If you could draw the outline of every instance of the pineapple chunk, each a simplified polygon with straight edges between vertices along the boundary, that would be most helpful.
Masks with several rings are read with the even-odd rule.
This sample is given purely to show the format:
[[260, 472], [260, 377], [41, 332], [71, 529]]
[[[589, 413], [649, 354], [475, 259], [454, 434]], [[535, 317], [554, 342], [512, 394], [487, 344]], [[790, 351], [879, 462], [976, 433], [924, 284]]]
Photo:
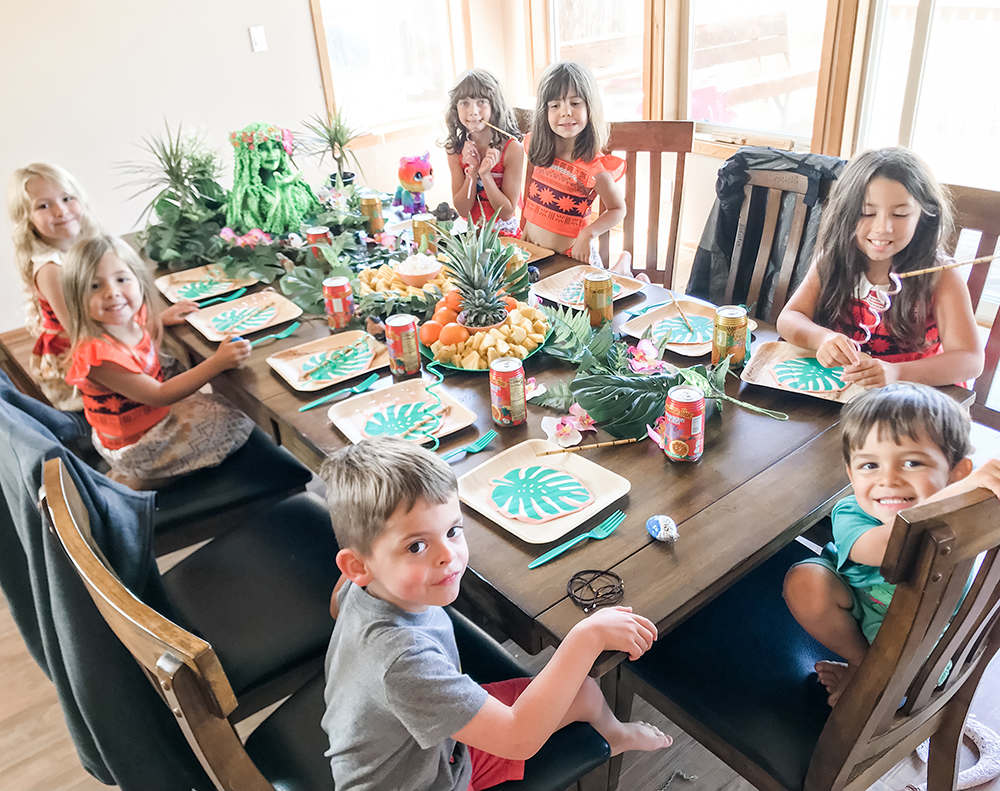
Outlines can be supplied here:
[[516, 326], [510, 329], [510, 339], [519, 344], [525, 340], [529, 332], [522, 326]]
[[441, 348], [443, 348], [443, 344], [439, 340], [432, 343], [430, 347], [429, 347], [431, 351], [435, 358], [438, 358], [438, 353]]
[[461, 358], [460, 365], [463, 368], [467, 370], [475, 370], [483, 368], [482, 361], [478, 351], [473, 350], [468, 352], [465, 356]]
[[543, 335], [548, 331], [548, 324], [544, 321], [537, 320], [533, 322], [531, 330], [532, 329], [535, 333], [539, 333]]
[[541, 333], [528, 333], [528, 339], [535, 342], [539, 346], [544, 340], [545, 336]]
[[529, 353], [538, 347], [539, 344], [532, 339], [530, 335], [522, 341], [522, 347]]
[[510, 344], [510, 355], [518, 358], [523, 359], [527, 355], [527, 351], [525, 347], [521, 345], [515, 344]]
[[495, 347], [501, 356], [508, 356], [510, 352], [510, 347], [506, 341], [500, 338], [497, 342]]
[[501, 356], [495, 346], [493, 346], [487, 350], [487, 366], [491, 365], [494, 360]]
[[500, 336], [492, 331], [478, 334], [481, 336], [481, 341], [479, 345], [479, 350], [484, 352], [496, 347], [497, 342]]
[[508, 320], [510, 324], [515, 325], [521, 322], [522, 318], [524, 318], [522, 310], [519, 308], [511, 311], [508, 315]]

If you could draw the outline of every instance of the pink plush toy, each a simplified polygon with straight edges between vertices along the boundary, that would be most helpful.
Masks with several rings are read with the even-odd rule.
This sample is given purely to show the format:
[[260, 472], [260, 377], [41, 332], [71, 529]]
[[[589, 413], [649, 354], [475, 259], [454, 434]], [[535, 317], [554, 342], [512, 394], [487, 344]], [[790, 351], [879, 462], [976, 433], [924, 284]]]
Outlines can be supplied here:
[[402, 206], [402, 215], [409, 216], [426, 212], [424, 193], [433, 186], [433, 172], [428, 151], [422, 155], [415, 157], [401, 157], [398, 174], [400, 184], [396, 190], [393, 202], [393, 206]]

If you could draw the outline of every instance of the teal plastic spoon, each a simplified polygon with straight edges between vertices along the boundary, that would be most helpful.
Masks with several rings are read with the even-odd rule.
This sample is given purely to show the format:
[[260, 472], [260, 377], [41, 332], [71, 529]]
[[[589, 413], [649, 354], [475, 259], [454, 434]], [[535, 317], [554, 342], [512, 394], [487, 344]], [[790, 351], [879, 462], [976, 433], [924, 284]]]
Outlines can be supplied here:
[[301, 322], [296, 321], [280, 332], [269, 334], [256, 339], [250, 342], [251, 347], [254, 347], [264, 341], [271, 340], [283, 339], [288, 337], [292, 334], [301, 326]]
[[230, 301], [238, 298], [244, 295], [247, 291], [247, 287], [242, 287], [229, 294], [223, 296], [207, 299], [198, 303], [200, 309], [215, 304]]

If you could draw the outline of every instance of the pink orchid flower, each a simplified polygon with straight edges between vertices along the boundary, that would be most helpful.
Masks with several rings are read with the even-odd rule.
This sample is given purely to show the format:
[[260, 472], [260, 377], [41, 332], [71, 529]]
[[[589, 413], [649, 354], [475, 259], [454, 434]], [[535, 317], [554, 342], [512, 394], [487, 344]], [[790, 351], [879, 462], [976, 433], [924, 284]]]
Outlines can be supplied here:
[[597, 429], [595, 422], [589, 415], [578, 403], [573, 403], [569, 409], [569, 416], [563, 419], [571, 421], [578, 431], [596, 431]]
[[630, 369], [635, 373], [650, 373], [659, 372], [667, 369], [667, 363], [660, 360], [656, 345], [650, 339], [641, 339], [637, 345], [628, 347]]
[[219, 233], [219, 236], [226, 241], [233, 242], [237, 237], [233, 229], [229, 227], [223, 227]]
[[550, 441], [554, 442], [561, 447], [569, 447], [578, 444], [582, 439], [582, 435], [573, 423], [566, 417], [561, 418], [549, 417], [544, 417], [541, 421], [541, 427]]
[[655, 422], [653, 426], [646, 425], [647, 434], [658, 447], [663, 448], [664, 444], [665, 427], [666, 417], [661, 415]]

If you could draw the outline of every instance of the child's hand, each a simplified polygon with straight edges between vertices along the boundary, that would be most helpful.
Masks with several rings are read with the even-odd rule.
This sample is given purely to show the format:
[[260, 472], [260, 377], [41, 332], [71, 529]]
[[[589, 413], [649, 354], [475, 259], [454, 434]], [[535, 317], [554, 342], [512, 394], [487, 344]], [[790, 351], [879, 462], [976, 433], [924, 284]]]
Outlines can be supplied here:
[[613, 650], [627, 652], [631, 661], [637, 659], [650, 648], [657, 637], [656, 627], [650, 620], [632, 612], [632, 607], [612, 607], [600, 609], [578, 624], [575, 628], [591, 630], [596, 634], [604, 650]]
[[859, 362], [853, 365], [845, 366], [842, 378], [845, 382], [859, 385], [866, 388], [877, 388], [898, 380], [898, 370], [895, 365], [866, 355], [861, 355]]
[[818, 362], [825, 367], [847, 366], [857, 364], [860, 360], [860, 354], [851, 340], [841, 333], [830, 333], [817, 348], [816, 355]]
[[199, 309], [198, 305], [194, 300], [185, 299], [174, 304], [163, 310], [160, 316], [162, 323], [166, 326], [171, 326], [183, 323], [184, 317]]
[[571, 257], [582, 262], [589, 263], [590, 259], [590, 235], [582, 231], [573, 244], [570, 253]]
[[218, 364], [221, 370], [226, 370], [240, 366], [249, 359], [251, 351], [250, 342], [241, 338], [230, 338], [222, 342], [211, 358]]
[[[945, 487], [928, 498], [923, 502], [931, 502], [980, 488], [989, 489], [1000, 499], [1000, 459], [995, 458], [988, 461], [965, 477]], [[965, 462], [971, 465], [971, 460]]]
[[500, 162], [500, 150], [491, 147], [487, 149], [478, 168], [478, 172], [480, 176], [485, 176]]
[[478, 150], [475, 145], [471, 140], [467, 140], [463, 147], [461, 159], [463, 166], [467, 168], [472, 168], [474, 173], [479, 165], [480, 158]]

